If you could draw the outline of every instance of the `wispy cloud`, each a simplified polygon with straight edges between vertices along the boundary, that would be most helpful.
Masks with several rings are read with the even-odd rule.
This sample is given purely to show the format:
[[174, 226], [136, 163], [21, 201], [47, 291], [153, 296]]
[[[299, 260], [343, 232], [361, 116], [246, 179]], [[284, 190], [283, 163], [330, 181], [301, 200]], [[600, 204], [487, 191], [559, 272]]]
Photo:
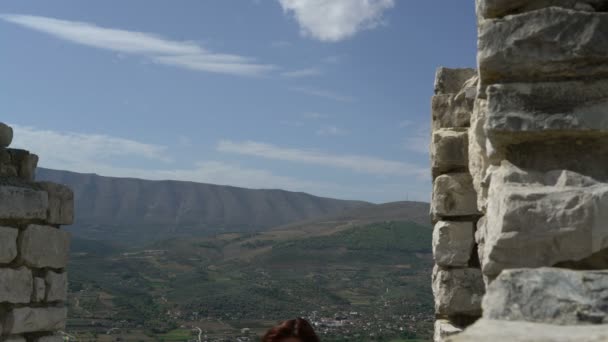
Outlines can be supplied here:
[[333, 100], [341, 102], [354, 102], [356, 98], [349, 96], [338, 94], [334, 92], [322, 89], [318, 89], [309, 87], [305, 87], [299, 86], [301, 87], [294, 87], [290, 88], [291, 90], [309, 95]]
[[193, 42], [170, 40], [155, 34], [102, 27], [86, 22], [71, 21], [39, 16], [3, 14], [0, 19], [34, 30], [40, 31], [61, 39], [78, 44], [101, 49], [113, 51], [123, 54], [130, 54], [143, 56], [158, 63], [199, 71], [246, 76], [260, 75], [277, 68], [272, 65], [258, 63], [251, 58], [230, 54], [215, 53]]
[[315, 67], [311, 67], [313, 68], [307, 68], [298, 70], [288, 71], [281, 73], [281, 76], [289, 78], [301, 78], [306, 77], [317, 76], [321, 75], [321, 70]]
[[317, 130], [316, 134], [322, 136], [336, 136], [345, 135], [349, 132], [347, 130], [340, 128], [336, 126], [328, 125], [326, 125], [321, 127]]
[[293, 14], [294, 17], [299, 23], [302, 35], [312, 37], [321, 41], [334, 42], [342, 40], [353, 36], [358, 32], [362, 30], [372, 29], [384, 22], [382, 16], [385, 11], [395, 6], [395, 0], [278, 0], [282, 7], [284, 12]]
[[49, 130], [42, 130], [27, 126], [13, 125], [15, 136], [12, 146], [31, 150], [41, 156], [41, 162], [50, 167], [56, 168], [69, 167], [73, 169], [86, 168], [91, 165], [103, 164], [113, 158], [127, 157], [144, 159], [168, 163], [172, 161], [166, 147], [153, 144], [144, 143], [129, 139], [96, 134], [87, 134], [67, 132], [60, 132]]
[[281, 147], [266, 143], [251, 141], [238, 142], [229, 140], [221, 140], [217, 146], [217, 150], [221, 152], [233, 153], [252, 156], [269, 159], [279, 160], [330, 167], [347, 169], [355, 172], [379, 175], [408, 176], [414, 176], [424, 179], [428, 178], [428, 168], [397, 161], [382, 159], [368, 156], [352, 155], [340, 155], [325, 153], [320, 151]]
[[307, 119], [316, 120], [323, 119], [328, 117], [328, 115], [316, 112], [308, 112], [303, 114], [303, 117]]

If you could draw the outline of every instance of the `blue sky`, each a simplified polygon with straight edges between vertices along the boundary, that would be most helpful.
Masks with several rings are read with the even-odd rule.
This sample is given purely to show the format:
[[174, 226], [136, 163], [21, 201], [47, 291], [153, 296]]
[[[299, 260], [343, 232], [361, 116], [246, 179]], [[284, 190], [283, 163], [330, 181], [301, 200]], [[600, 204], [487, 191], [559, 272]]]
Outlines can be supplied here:
[[0, 3], [0, 73], [5, 81], [0, 83], [1, 120], [15, 126], [14, 146], [28, 149], [40, 155], [40, 166], [113, 176], [184, 180], [258, 188], [280, 188], [325, 196], [383, 202], [408, 199], [429, 200], [430, 186], [428, 147], [430, 100], [436, 66], [465, 67], [475, 66], [475, 22], [473, 1], [433, 0], [212, 0], [154, 1], [150, 0], [56, 1], [4, 0]]

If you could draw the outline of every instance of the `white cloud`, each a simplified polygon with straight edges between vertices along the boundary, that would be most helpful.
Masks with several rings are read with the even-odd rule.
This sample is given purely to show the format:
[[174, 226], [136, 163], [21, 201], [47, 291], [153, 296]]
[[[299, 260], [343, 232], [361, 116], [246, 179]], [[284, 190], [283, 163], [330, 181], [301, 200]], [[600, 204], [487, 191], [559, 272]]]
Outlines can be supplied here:
[[356, 172], [378, 175], [409, 176], [414, 176], [424, 179], [428, 178], [428, 168], [397, 161], [389, 160], [366, 156], [354, 155], [341, 155], [331, 154], [313, 150], [298, 149], [281, 147], [270, 144], [252, 141], [238, 142], [227, 140], [221, 140], [217, 147], [218, 151], [278, 160], [346, 169]]
[[306, 77], [317, 76], [321, 75], [321, 70], [317, 68], [313, 67], [311, 68], [307, 68], [298, 70], [288, 71], [281, 73], [281, 76], [289, 78], [299, 78]]
[[323, 98], [330, 99], [335, 101], [344, 102], [354, 102], [355, 100], [353, 97], [339, 94], [326, 90], [307, 87], [303, 87], [294, 87], [290, 88], [291, 90], [310, 95]]
[[101, 164], [113, 158], [127, 157], [132, 158], [138, 158], [169, 163], [171, 159], [166, 147], [122, 138], [96, 134], [87, 134], [41, 130], [31, 127], [12, 124], [15, 136], [12, 146], [30, 150], [40, 155], [41, 165], [53, 168], [69, 168], [76, 171], [94, 172], [91, 166]]
[[117, 52], [121, 54], [130, 54], [141, 55], [159, 63], [200, 71], [246, 76], [259, 75], [276, 68], [275, 66], [257, 63], [253, 59], [236, 55], [214, 53], [193, 42], [168, 40], [155, 34], [101, 27], [90, 23], [64, 20], [38, 16], [0, 14], [0, 19], [31, 29], [43, 32], [64, 40], [83, 45]]
[[349, 132], [339, 127], [328, 125], [326, 125], [321, 127], [317, 130], [316, 134], [322, 136], [333, 136], [344, 135], [348, 133]]
[[395, 0], [278, 0], [282, 7], [284, 12], [293, 14], [300, 26], [302, 34], [322, 41], [333, 42], [339, 41], [353, 36], [358, 32], [362, 30], [373, 29], [383, 22], [383, 12], [395, 6]]

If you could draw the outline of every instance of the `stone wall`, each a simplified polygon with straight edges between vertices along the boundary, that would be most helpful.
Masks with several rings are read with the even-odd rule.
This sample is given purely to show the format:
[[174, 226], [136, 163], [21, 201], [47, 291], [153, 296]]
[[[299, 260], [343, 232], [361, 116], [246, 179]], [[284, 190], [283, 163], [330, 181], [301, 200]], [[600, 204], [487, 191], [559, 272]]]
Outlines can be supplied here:
[[21, 342], [49, 342], [62, 341], [62, 337], [56, 334], [65, 327], [67, 312], [65, 305], [67, 297], [67, 274], [65, 270], [68, 258], [70, 234], [60, 229], [60, 225], [73, 223], [73, 192], [65, 186], [51, 183], [34, 181], [38, 157], [28, 151], [8, 148], [12, 141], [13, 131], [7, 125], [0, 123], [0, 333], [2, 341]]
[[[472, 303], [482, 276], [485, 295], [479, 312], [484, 317], [460, 335], [460, 327], [440, 319], [436, 326], [436, 341], [608, 341], [608, 270], [608, 250], [608, 0], [477, 0], [478, 26], [478, 51], [477, 92], [467, 120], [461, 118], [465, 110], [456, 111], [453, 104], [458, 96], [448, 105], [434, 105], [450, 97], [438, 86], [433, 101], [433, 219], [440, 220], [435, 226], [433, 244], [437, 266], [434, 275], [433, 283], [438, 318], [448, 317]], [[463, 253], [471, 247], [469, 222], [476, 222], [460, 216], [467, 211], [470, 216], [473, 207], [479, 214], [475, 229], [475, 249], [481, 270], [476, 274], [463, 264]], [[454, 85], [462, 94], [474, 80], [464, 83], [459, 71], [444, 71], [438, 72], [437, 83]], [[470, 126], [466, 137], [456, 138], [456, 132], [443, 132], [447, 127], [434, 123], [439, 119], [452, 125], [467, 121]], [[462, 141], [468, 139], [468, 174], [462, 168]], [[458, 211], [458, 224], [447, 222], [446, 214]]]
[[433, 271], [432, 285], [435, 298], [435, 308], [437, 319], [435, 326], [435, 340], [441, 341], [446, 337], [460, 331], [467, 325], [476, 320], [481, 314], [481, 301], [484, 291], [484, 286], [474, 237], [476, 224], [481, 214], [477, 207], [477, 201], [472, 178], [469, 171], [469, 130], [478, 84], [476, 69], [451, 69], [441, 68], [437, 71], [435, 83], [435, 94], [432, 99], [432, 136], [431, 159], [433, 182], [431, 213], [434, 225], [433, 238], [433, 253], [436, 265]]

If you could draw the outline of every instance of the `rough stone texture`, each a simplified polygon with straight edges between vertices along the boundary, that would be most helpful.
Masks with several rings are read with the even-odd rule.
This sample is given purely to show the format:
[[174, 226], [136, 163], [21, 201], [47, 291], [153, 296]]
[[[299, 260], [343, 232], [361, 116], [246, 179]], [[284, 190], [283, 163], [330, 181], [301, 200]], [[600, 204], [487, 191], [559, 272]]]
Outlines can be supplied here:
[[21, 257], [27, 266], [41, 268], [47, 267], [56, 268], [64, 268], [67, 264], [69, 252], [70, 233], [52, 227], [36, 225], [29, 225], [22, 234], [20, 242]]
[[38, 160], [38, 156], [29, 152], [29, 151], [18, 149], [9, 149], [8, 151], [11, 156], [11, 160], [12, 164], [16, 166], [18, 171], [18, 176], [22, 179], [29, 182], [33, 181], [35, 177], [35, 171], [37, 166]]
[[608, 134], [608, 81], [603, 79], [598, 81], [582, 81], [539, 83], [519, 83], [490, 85], [487, 89], [488, 106], [487, 119], [485, 126], [489, 138], [495, 140], [495, 145], [501, 145], [500, 142], [511, 143], [527, 139], [566, 136], [582, 136], [586, 134]]
[[14, 228], [0, 226], [0, 263], [7, 264], [13, 261], [17, 255], [17, 244], [18, 230]]
[[575, 271], [553, 268], [541, 268], [537, 269], [519, 269], [505, 270], [491, 283], [483, 300], [484, 318], [504, 320], [537, 322], [566, 325], [587, 324], [608, 324], [608, 271]]
[[5, 321], [4, 330], [6, 334], [17, 334], [33, 332], [55, 331], [64, 329], [67, 317], [67, 309], [58, 307], [38, 308], [22, 307], [24, 308], [13, 308], [8, 314]]
[[36, 302], [41, 302], [45, 300], [46, 294], [46, 288], [45, 279], [43, 278], [35, 277], [34, 280], [34, 284], [33, 301]]
[[64, 341], [62, 336], [58, 335], [49, 335], [51, 336], [47, 336], [39, 337], [34, 339], [35, 342], [62, 342]]
[[486, 121], [487, 111], [487, 101], [482, 99], [476, 99], [471, 118], [471, 126], [469, 130], [468, 147], [468, 159], [469, 163], [468, 168], [472, 178], [472, 183], [477, 196], [477, 206], [479, 211], [485, 212], [488, 188], [487, 178], [487, 171], [490, 165], [490, 160], [487, 155], [486, 149], [487, 141], [484, 126]]
[[483, 273], [493, 278], [504, 269], [511, 268], [551, 266], [562, 261], [582, 259], [608, 247], [608, 229], [605, 224], [608, 220], [608, 184], [598, 182], [589, 177], [565, 170], [552, 171], [545, 173], [524, 171], [505, 161], [492, 175], [486, 219], [484, 227], [484, 248], [482, 262]]
[[18, 176], [18, 172], [16, 167], [12, 164], [11, 156], [9, 152], [5, 149], [4, 148], [0, 148], [0, 177], [16, 177]]
[[528, 0], [477, 0], [477, 13], [485, 18], [495, 18], [513, 14], [518, 14], [552, 6], [578, 10], [579, 11], [606, 11], [608, 6], [605, 0], [536, 0], [532, 1]]
[[38, 184], [43, 190], [47, 191], [49, 199], [49, 205], [47, 222], [50, 224], [64, 224], [68, 225], [73, 223], [74, 213], [74, 195], [71, 189], [66, 186], [49, 182], [39, 182]]
[[46, 300], [50, 302], [59, 301], [66, 301], [67, 297], [68, 290], [67, 273], [57, 273], [53, 271], [48, 271], [46, 275], [45, 280], [47, 291], [46, 296]]
[[9, 337], [6, 339], [2, 341], [6, 342], [26, 342], [26, 339], [22, 337]]
[[0, 148], [4, 148], [8, 147], [11, 143], [13, 138], [13, 129], [9, 126], [3, 123], [0, 123]]
[[456, 94], [460, 92], [466, 82], [477, 75], [476, 70], [471, 68], [449, 68], [439, 67], [436, 72], [434, 90], [435, 88], [435, 94]]
[[462, 328], [457, 327], [447, 320], [441, 319], [435, 321], [434, 330], [434, 335], [433, 342], [443, 342], [449, 337], [462, 332]]
[[0, 219], [15, 219], [22, 220], [45, 219], [47, 215], [48, 203], [48, 195], [46, 192], [28, 188], [2, 185], [0, 185], [0, 209]]
[[472, 268], [456, 269], [445, 269], [435, 266], [433, 273], [433, 280], [432, 287], [435, 298], [435, 310], [437, 315], [444, 316], [460, 315], [475, 316], [481, 315], [481, 302], [484, 291], [484, 285], [482, 279], [481, 270]]
[[32, 295], [33, 283], [32, 274], [30, 270], [24, 267], [18, 269], [0, 268], [0, 303], [10, 303], [14, 304], [29, 303]]
[[447, 342], [558, 342], [603, 342], [608, 341], [608, 325], [578, 326], [563, 326], [539, 323], [503, 321], [485, 319], [481, 319], [462, 333], [448, 338]]
[[434, 175], [438, 175], [442, 173], [446, 173], [452, 170], [460, 170], [468, 168], [468, 133], [466, 130], [446, 129], [440, 129], [433, 132], [432, 136], [431, 153], [431, 157], [432, 171]]
[[484, 20], [479, 24], [478, 49], [478, 65], [482, 86], [501, 82], [562, 80], [588, 77], [597, 78], [608, 75], [608, 41], [605, 36], [608, 31], [608, 13], [591, 13], [552, 7], [538, 10], [497, 20]]
[[470, 174], [466, 173], [457, 173], [453, 174], [442, 175], [436, 178], [433, 184], [433, 197], [431, 205], [431, 211], [434, 217], [444, 217], [465, 216], [478, 215], [477, 206], [476, 194], [472, 184], [472, 180]]
[[474, 245], [474, 231], [472, 222], [461, 222], [439, 221], [435, 226], [433, 232], [433, 253], [436, 264], [445, 267], [467, 267]]

